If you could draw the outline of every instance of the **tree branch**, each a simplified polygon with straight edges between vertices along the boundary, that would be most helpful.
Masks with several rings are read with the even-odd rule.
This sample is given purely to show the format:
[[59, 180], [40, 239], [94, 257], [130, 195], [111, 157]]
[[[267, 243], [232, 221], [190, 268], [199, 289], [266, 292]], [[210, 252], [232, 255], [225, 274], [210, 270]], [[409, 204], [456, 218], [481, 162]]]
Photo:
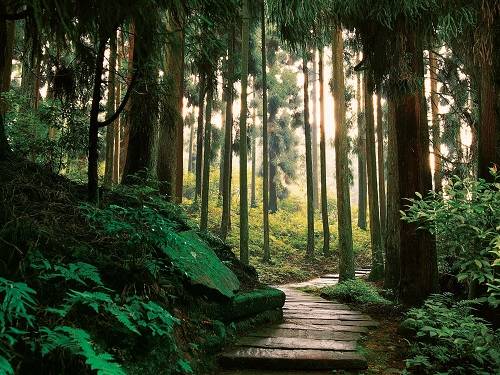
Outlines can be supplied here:
[[128, 101], [130, 96], [137, 77], [137, 73], [136, 75], [135, 73], [129, 85], [126, 93], [122, 101], [119, 106], [116, 110], [114, 114], [104, 121], [98, 122], [98, 128], [105, 127], [111, 124], [119, 117], [121, 113], [124, 109]]

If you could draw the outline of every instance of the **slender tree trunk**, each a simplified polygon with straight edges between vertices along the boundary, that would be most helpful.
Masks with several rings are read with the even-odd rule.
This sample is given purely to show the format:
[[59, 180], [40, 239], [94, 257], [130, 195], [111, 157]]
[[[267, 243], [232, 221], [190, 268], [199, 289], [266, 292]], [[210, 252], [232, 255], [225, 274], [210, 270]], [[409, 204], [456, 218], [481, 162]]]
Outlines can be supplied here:
[[374, 88], [372, 74], [369, 70], [364, 73], [365, 99], [365, 105], [366, 143], [368, 187], [369, 212], [372, 253], [372, 269], [370, 275], [370, 280], [380, 280], [384, 275], [383, 252], [383, 248], [380, 223], [377, 180], [376, 150], [375, 137], [373, 99], [372, 95]]
[[207, 79], [207, 101], [205, 117], [204, 142], [203, 149], [204, 153], [203, 158], [202, 192], [201, 199], [201, 212], [200, 229], [205, 232], [208, 228], [208, 209], [210, 177], [210, 163], [211, 141], [211, 134], [212, 128], [211, 124], [212, 110], [212, 106], [214, 91], [214, 87], [213, 78], [209, 76]]
[[312, 119], [311, 123], [312, 131], [312, 149], [313, 171], [313, 187], [314, 205], [315, 209], [319, 209], [319, 189], [318, 166], [318, 132], [317, 109], [317, 82], [316, 59], [316, 51], [317, 50], [313, 49], [312, 60], [312, 69], [311, 73], [312, 85], [311, 95], [312, 105]]
[[382, 240], [385, 238], [386, 224], [386, 200], [385, 177], [384, 143], [383, 118], [383, 113], [381, 103], [381, 95], [380, 92], [377, 96], [377, 148], [378, 170], [379, 195], [380, 211], [380, 220]]
[[[400, 197], [399, 202], [399, 210], [404, 210], [407, 203], [405, 198], [414, 197], [416, 192], [424, 194], [432, 188], [432, 179], [429, 162], [428, 125], [422, 118], [423, 92], [422, 88], [416, 88], [397, 99], [395, 117], [397, 135], [399, 188]], [[418, 226], [412, 223], [400, 222], [400, 275], [399, 294], [402, 304], [412, 305], [419, 304], [430, 294], [437, 290], [437, 261], [435, 243], [432, 235], [425, 230], [418, 230]], [[410, 59], [412, 74], [417, 77], [423, 77], [423, 50], [417, 39], [416, 33], [403, 31], [405, 36], [399, 40], [405, 40], [407, 45], [402, 50], [400, 58]]]
[[[0, 20], [0, 160], [5, 159], [12, 154], [7, 138], [5, 130], [5, 116], [8, 109], [5, 101], [1, 95], [2, 94], [10, 89], [12, 65], [12, 60], [14, 40], [15, 23], [10, 21]], [[7, 12], [5, 4], [2, 2], [0, 5], [0, 13], [5, 14]]]
[[326, 179], [326, 150], [325, 127], [325, 106], [324, 83], [323, 51], [322, 47], [319, 51], [319, 86], [320, 94], [319, 92], [320, 112], [320, 161], [321, 183], [321, 207], [323, 231], [323, 254], [327, 257], [330, 253], [330, 237], [328, 213], [328, 203]]
[[364, 109], [364, 100], [363, 72], [357, 72], [357, 89], [356, 93], [357, 103], [357, 116], [358, 138], [358, 222], [357, 224], [360, 229], [366, 230], [367, 226], [367, 222], [366, 218], [367, 214], [367, 188], [366, 143], [365, 118]]
[[348, 131], [345, 119], [345, 94], [344, 71], [343, 67], [344, 45], [342, 33], [342, 29], [338, 26], [333, 33], [332, 53], [333, 51], [333, 66], [332, 70], [333, 78], [333, 94], [335, 102], [334, 110], [335, 118], [335, 148], [336, 170], [338, 224], [339, 244], [339, 281], [355, 278], [355, 273], [353, 247], [352, 238], [352, 229], [349, 184], [348, 140]]
[[180, 204], [182, 202], [183, 194], [184, 161], [184, 123], [182, 115], [183, 111], [184, 85], [184, 77], [185, 63], [184, 61], [185, 47], [184, 22], [183, 18], [176, 23], [175, 35], [179, 37], [180, 47], [180, 58], [176, 65], [178, 68], [180, 65], [180, 73], [175, 74], [179, 82], [175, 83], [179, 85], [177, 92], [178, 92], [177, 99], [177, 107], [178, 115], [176, 127], [177, 127], [176, 146], [177, 153], [176, 160], [175, 193], [175, 201]]
[[[109, 63], [108, 86], [108, 93], [106, 107], [106, 112], [109, 117], [113, 115], [115, 111], [116, 92], [115, 87], [117, 52], [117, 45], [116, 32], [111, 36], [109, 44], [110, 52]], [[104, 184], [109, 187], [112, 184], [113, 174], [114, 146], [114, 127], [111, 125], [106, 128], [106, 154], [105, 165]]]
[[188, 172], [191, 173], [193, 172], [193, 155], [194, 127], [194, 122], [191, 122], [190, 125], [190, 134], [189, 138], [188, 155]]
[[263, 113], [262, 122], [263, 150], [263, 231], [263, 261], [268, 263], [271, 259], [269, 241], [269, 165], [268, 126], [267, 79], [266, 32], [265, 2], [263, 0], [261, 7], [261, 40], [262, 46], [261, 50], [262, 62], [263, 104], [262, 115]]
[[94, 76], [92, 100], [90, 112], [89, 138], [88, 155], [88, 200], [94, 203], [98, 203], [98, 134], [99, 128], [98, 124], [99, 106], [101, 98], [101, 90], [103, 65], [106, 47], [106, 38], [101, 36], [99, 41], [94, 70]]
[[307, 49], [304, 48], [302, 66], [303, 70], [304, 82], [304, 120], [305, 142], [306, 168], [307, 203], [307, 238], [306, 259], [310, 259], [314, 257], [314, 198], [313, 173], [312, 150], [311, 128], [309, 121], [309, 74], [307, 54]]
[[[120, 160], [121, 128], [121, 119], [119, 116], [113, 124], [114, 132], [114, 141], [113, 164], [113, 183], [118, 184], [120, 180]], [[117, 71], [120, 71], [122, 60], [122, 47], [123, 35], [120, 30], [118, 34], [117, 53]], [[119, 78], [116, 82], [115, 109], [116, 107], [117, 109], [121, 101], [121, 84]]]
[[[183, 133], [182, 105], [183, 91], [183, 32], [182, 30], [183, 24], [176, 14], [169, 14], [167, 18], [167, 30], [170, 36], [170, 41], [166, 50], [165, 71], [166, 76], [165, 79], [171, 85], [171, 89], [164, 100], [164, 107], [161, 113], [160, 120], [157, 171], [158, 176], [160, 193], [166, 196], [170, 200], [180, 202], [182, 194], [182, 174], [183, 162], [177, 158], [183, 159], [183, 135], [178, 133]], [[180, 184], [180, 197], [178, 194], [179, 187], [176, 181], [178, 177], [181, 179]], [[181, 169], [180, 174], [178, 170], [179, 166]]]
[[[252, 154], [251, 173], [251, 192], [250, 196], [251, 196], [250, 202], [251, 207], [253, 208], [257, 207], [256, 196], [256, 129], [257, 131], [256, 124], [256, 107], [254, 107], [252, 111], [252, 121], [253, 125], [252, 138], [252, 143], [251, 150]], [[255, 88], [254, 86], [253, 97], [255, 103]]]
[[496, 101], [496, 90], [493, 78], [493, 67], [489, 64], [484, 64], [480, 70], [480, 116], [479, 139], [479, 156], [478, 160], [479, 166], [479, 177], [489, 181], [493, 181], [493, 177], [490, 172], [490, 168], [495, 164], [500, 167], [500, 160], [496, 160], [496, 128], [497, 124]]
[[278, 205], [277, 182], [277, 157], [275, 148], [276, 146], [274, 143], [272, 138], [277, 137], [274, 135], [272, 135], [274, 125], [275, 126], [274, 122], [270, 118], [271, 128], [270, 134], [271, 140], [269, 150], [269, 157], [270, 161], [269, 170], [270, 175], [269, 178], [270, 194], [269, 199], [269, 212], [274, 213], [278, 211]]
[[201, 194], [202, 182], [203, 151], [203, 132], [204, 110], [206, 87], [206, 75], [200, 67], [199, 69], [199, 96], [198, 100], [199, 106], [197, 131], [196, 154], [196, 172], [195, 176], [196, 180], [195, 191], [195, 202]]
[[223, 195], [222, 193], [223, 208], [221, 224], [221, 237], [225, 240], [229, 231], [230, 225], [231, 182], [232, 141], [233, 121], [233, 111], [232, 111], [234, 95], [234, 60], [235, 38], [235, 32], [233, 25], [228, 35], [228, 47], [227, 77], [226, 82], [227, 86], [226, 95], [226, 111], [224, 141], [224, 151], [223, 186]]
[[441, 151], [440, 153], [441, 140], [439, 114], [439, 100], [437, 86], [437, 61], [436, 54], [430, 49], [429, 54], [430, 87], [431, 108], [432, 116], [432, 136], [434, 160], [434, 189], [437, 193], [442, 190]]
[[248, 75], [249, 51], [249, 8], [248, 0], [243, 0], [242, 11], [242, 32], [241, 63], [241, 102], [240, 125], [240, 260], [245, 264], [249, 264], [248, 241], [248, 203], [247, 148], [247, 97]]
[[388, 98], [388, 109], [387, 113], [388, 135], [387, 168], [387, 224], [385, 246], [385, 269], [384, 288], [387, 289], [397, 290], [400, 277], [400, 266], [399, 262], [400, 252], [400, 220], [398, 168], [398, 158], [397, 139], [395, 119], [395, 107], [393, 99]]
[[[224, 149], [225, 145], [223, 141], [221, 148], [220, 149], [219, 166], [219, 175], [218, 198], [218, 206], [222, 206], [223, 195], [224, 185], [223, 177], [224, 171], [224, 165], [223, 161], [224, 157]], [[221, 129], [223, 134], [225, 135], [226, 111], [224, 105], [221, 111], [221, 118], [222, 124]], [[224, 78], [223, 83], [223, 90], [222, 101], [225, 98], [227, 85]]]
[[[120, 170], [122, 175], [122, 181], [124, 172], [123, 174], [127, 157], [131, 126], [131, 108], [132, 102], [130, 99], [125, 107], [126, 119], [123, 123], [123, 136], [121, 140]], [[134, 57], [136, 32], [135, 27], [135, 22], [131, 20], [129, 27], [128, 49], [127, 64], [127, 84], [130, 86], [134, 72]]]

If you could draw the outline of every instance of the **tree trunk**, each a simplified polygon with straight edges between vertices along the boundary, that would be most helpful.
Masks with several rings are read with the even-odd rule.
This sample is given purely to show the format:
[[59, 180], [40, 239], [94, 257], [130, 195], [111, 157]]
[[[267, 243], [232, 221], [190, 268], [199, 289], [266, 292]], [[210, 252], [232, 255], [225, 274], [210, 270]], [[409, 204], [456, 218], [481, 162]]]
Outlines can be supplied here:
[[306, 259], [310, 259], [314, 257], [314, 196], [313, 175], [312, 148], [311, 129], [309, 121], [309, 74], [307, 54], [307, 49], [304, 48], [302, 65], [304, 80], [304, 120], [305, 142], [306, 168], [306, 178], [307, 200], [307, 236]]
[[[182, 194], [182, 174], [183, 162], [177, 158], [183, 159], [183, 135], [178, 133], [183, 133], [182, 103], [183, 93], [183, 32], [182, 30], [183, 24], [174, 13], [167, 16], [167, 30], [170, 36], [170, 40], [166, 49], [165, 69], [165, 75], [164, 79], [171, 87], [165, 98], [160, 118], [159, 139], [157, 169], [160, 193], [166, 196], [168, 200], [180, 202]], [[180, 196], [178, 189], [177, 178], [181, 178], [180, 185]], [[178, 173], [179, 166], [182, 170]]]
[[[399, 188], [400, 197], [399, 202], [399, 210], [405, 210], [407, 203], [404, 198], [414, 197], [416, 192], [424, 194], [432, 188], [432, 179], [429, 162], [428, 125], [422, 118], [423, 90], [419, 86], [397, 99], [395, 117], [397, 135]], [[434, 240], [429, 232], [422, 230], [418, 230], [418, 225], [405, 222], [400, 222], [400, 277], [399, 294], [402, 304], [412, 305], [419, 304], [432, 293], [437, 290], [437, 260]], [[402, 40], [406, 40], [407, 45], [401, 54], [401, 58], [410, 59], [411, 65], [411, 73], [416, 77], [423, 77], [423, 51], [415, 32], [406, 32]]]
[[97, 52], [94, 70], [94, 76], [92, 100], [90, 112], [89, 138], [88, 155], [88, 200], [94, 203], [98, 203], [98, 136], [99, 126], [98, 122], [99, 110], [99, 105], [101, 98], [102, 75], [106, 46], [106, 38], [101, 36], [97, 43]]
[[[224, 157], [224, 150], [225, 144], [223, 142], [220, 148], [219, 161], [219, 175], [218, 198], [218, 206], [222, 206], [223, 195], [224, 185], [223, 177], [224, 171], [224, 165], [223, 161]], [[226, 135], [225, 134], [226, 112], [224, 105], [221, 111], [221, 120], [222, 124], [221, 128], [222, 134]], [[223, 81], [223, 92], [222, 99], [224, 102], [225, 98], [227, 85], [224, 78]]]
[[185, 65], [184, 61], [185, 53], [185, 43], [184, 24], [184, 20], [180, 20], [175, 26], [176, 30], [174, 34], [179, 37], [180, 47], [181, 51], [180, 52], [179, 61], [175, 64], [177, 68], [180, 68], [180, 73], [176, 73], [176, 77], [180, 82], [176, 81], [178, 94], [177, 97], [177, 105], [176, 107], [179, 115], [177, 119], [176, 154], [176, 165], [175, 188], [175, 202], [179, 204], [182, 202], [183, 194], [184, 161], [184, 123], [182, 115], [183, 111], [184, 85], [184, 75]]
[[212, 106], [214, 91], [214, 85], [213, 80], [215, 79], [209, 76], [207, 78], [207, 101], [205, 117], [204, 139], [203, 152], [204, 150], [203, 161], [202, 188], [201, 203], [201, 212], [200, 229], [205, 232], [208, 228], [208, 213], [210, 174], [210, 163], [211, 141], [211, 134], [212, 128], [211, 124], [212, 110]]
[[439, 114], [439, 100], [437, 88], [437, 63], [436, 54], [430, 50], [429, 53], [430, 88], [431, 109], [432, 117], [432, 137], [434, 161], [434, 189], [437, 193], [442, 190], [441, 151], [440, 153], [441, 140]]
[[[252, 208], [257, 207], [256, 196], [256, 129], [256, 107], [254, 107], [252, 113], [252, 121], [253, 125], [252, 138], [252, 144], [251, 149], [252, 154], [251, 173], [251, 193], [250, 204]], [[255, 85], [254, 88], [253, 97], [255, 103]]]
[[381, 233], [379, 210], [377, 179], [376, 150], [375, 139], [374, 118], [373, 99], [372, 95], [374, 90], [373, 80], [371, 71], [367, 70], [364, 75], [365, 97], [364, 101], [365, 105], [366, 145], [368, 185], [369, 215], [372, 252], [372, 268], [370, 275], [370, 280], [379, 280], [384, 277], [383, 248]]
[[194, 133], [194, 122], [190, 122], [190, 131], [188, 151], [188, 172], [191, 173], [193, 172], [193, 153]]
[[263, 102], [262, 113], [263, 114], [262, 121], [263, 151], [263, 231], [263, 261], [268, 263], [271, 259], [269, 241], [269, 165], [268, 126], [267, 80], [267, 77], [266, 32], [265, 2], [262, 2], [261, 9], [261, 39], [262, 47], [261, 51], [262, 59], [262, 72], [263, 94], [262, 98]]
[[[5, 130], [5, 115], [8, 109], [5, 101], [1, 95], [2, 94], [10, 89], [12, 65], [12, 60], [14, 40], [15, 23], [10, 21], [0, 20], [0, 100], [0, 160], [5, 159], [10, 156], [12, 152], [8, 142]], [[7, 10], [3, 1], [0, 5], [0, 13], [6, 14]]]
[[388, 109], [387, 114], [388, 136], [387, 167], [387, 222], [385, 242], [385, 267], [384, 288], [387, 289], [397, 290], [400, 277], [400, 266], [399, 262], [400, 252], [400, 220], [398, 168], [398, 158], [396, 126], [395, 121], [395, 107], [393, 99], [388, 98]]
[[[126, 105], [124, 111], [126, 114], [125, 120], [123, 124], [123, 136], [121, 140], [120, 168], [123, 180], [123, 173], [125, 165], [127, 159], [128, 147], [130, 135], [131, 123], [131, 107], [133, 101], [129, 100]], [[127, 64], [127, 84], [130, 86], [134, 72], [134, 62], [135, 40], [135, 22], [131, 20], [129, 27], [128, 49]]]
[[332, 50], [333, 54], [333, 65], [332, 69], [333, 79], [333, 94], [335, 102], [334, 108], [335, 120], [335, 149], [336, 171], [338, 225], [339, 245], [339, 281], [355, 278], [355, 273], [353, 247], [352, 238], [352, 229], [349, 184], [348, 136], [348, 131], [345, 119], [345, 94], [344, 71], [343, 67], [344, 45], [341, 27], [336, 27], [333, 36]]
[[386, 200], [385, 177], [384, 145], [383, 116], [382, 108], [381, 103], [381, 96], [380, 92], [377, 96], [377, 148], [378, 170], [378, 177], [380, 212], [380, 217], [381, 235], [383, 240], [385, 238], [386, 224]]
[[241, 56], [241, 102], [240, 125], [240, 259], [242, 263], [249, 264], [248, 241], [248, 210], [247, 155], [247, 97], [248, 75], [249, 51], [249, 21], [250, 17], [248, 0], [243, 0], [242, 5], [242, 39]]
[[323, 51], [322, 47], [319, 51], [319, 88], [320, 92], [319, 96], [320, 108], [320, 161], [321, 183], [321, 207], [323, 231], [323, 254], [327, 257], [330, 253], [330, 237], [328, 213], [328, 203], [326, 179], [326, 150], [325, 127], [325, 106], [324, 83]]
[[[113, 124], [114, 132], [113, 172], [113, 183], [118, 184], [120, 180], [120, 160], [121, 130], [121, 119], [119, 116]], [[122, 59], [122, 52], [123, 35], [121, 29], [118, 34], [117, 53], [117, 71], [120, 71]], [[118, 107], [121, 101], [121, 84], [119, 79], [116, 81], [115, 108], [119, 108]]]
[[[110, 37], [109, 47], [110, 49], [108, 83], [108, 93], [106, 105], [106, 112], [108, 117], [112, 116], [115, 111], [116, 92], [115, 87], [117, 52], [117, 45], [116, 32]], [[113, 124], [106, 128], [106, 154], [105, 165], [104, 184], [109, 187], [112, 184], [113, 174], [114, 146], [114, 132], [115, 130]]]
[[312, 69], [311, 73], [312, 85], [311, 95], [312, 105], [312, 119], [311, 123], [312, 133], [312, 149], [313, 171], [313, 190], [314, 208], [317, 209], [319, 208], [319, 189], [318, 166], [318, 132], [317, 109], [317, 82], [316, 59], [316, 51], [317, 50], [313, 49], [312, 60]]
[[367, 214], [367, 188], [366, 143], [365, 118], [364, 109], [364, 87], [362, 86], [363, 82], [363, 72], [357, 72], [357, 89], [356, 93], [357, 103], [357, 116], [358, 138], [358, 222], [357, 224], [360, 229], [366, 230], [367, 226], [367, 222], [366, 218]]
[[223, 208], [221, 224], [221, 237], [225, 240], [229, 231], [230, 225], [231, 182], [232, 141], [233, 121], [233, 113], [232, 109], [233, 105], [234, 87], [234, 60], [235, 38], [235, 31], [233, 25], [228, 35], [228, 46], [227, 77], [226, 82], [227, 86], [226, 95], [226, 113], [224, 133], [224, 151], [223, 186], [223, 195], [222, 193]]
[[198, 122], [197, 128], [196, 157], [196, 172], [195, 177], [196, 181], [195, 186], [195, 202], [201, 194], [202, 182], [203, 151], [203, 132], [204, 110], [204, 105], [206, 89], [206, 76], [204, 71], [199, 66], [199, 95], [198, 102], [199, 106], [197, 123]]
[[152, 38], [148, 31], [138, 24], [136, 27], [136, 34], [135, 49], [133, 53], [133, 63], [134, 69], [139, 78], [130, 97], [129, 128], [129, 138], [127, 150], [127, 156], [123, 172], [122, 183], [129, 184], [137, 183], [137, 180], [133, 177], [146, 178], [153, 165], [153, 156], [155, 136], [157, 129], [159, 107], [158, 106], [159, 101], [158, 92], [158, 71], [151, 62], [154, 53], [152, 45]]

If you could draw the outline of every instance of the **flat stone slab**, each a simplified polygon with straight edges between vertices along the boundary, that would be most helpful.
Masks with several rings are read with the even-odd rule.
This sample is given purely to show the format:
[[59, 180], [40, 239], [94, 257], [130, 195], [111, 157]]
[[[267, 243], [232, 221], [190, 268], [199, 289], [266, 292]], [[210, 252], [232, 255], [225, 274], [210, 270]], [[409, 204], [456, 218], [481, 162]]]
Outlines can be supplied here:
[[367, 369], [367, 362], [364, 356], [355, 352], [351, 352], [320, 350], [292, 350], [248, 347], [240, 347], [225, 353], [220, 359], [221, 364], [227, 368], [256, 368], [268, 370], [320, 370], [343, 369]]
[[[353, 321], [351, 320], [360, 321], [371, 321], [370, 317], [366, 315], [354, 314], [346, 314], [336, 313], [332, 314], [328, 313], [321, 313], [311, 312], [309, 317], [306, 319], [317, 320], [315, 319], [336, 320], [344, 320]], [[304, 318], [304, 314], [301, 312], [296, 312], [284, 311], [284, 319]]]
[[355, 341], [362, 337], [360, 333], [325, 330], [306, 330], [287, 328], [265, 328], [249, 334], [249, 336], [258, 337], [271, 337], [294, 338], [329, 340], [346, 341]]
[[278, 337], [242, 337], [237, 343], [238, 346], [245, 346], [261, 348], [286, 349], [306, 349], [319, 350], [342, 351], [356, 351], [356, 341], [340, 341], [329, 339], [316, 339], [300, 338]]
[[332, 326], [326, 325], [317, 325], [303, 322], [297, 323], [286, 322], [279, 325], [279, 328], [282, 328], [298, 330], [314, 330], [318, 331], [341, 332], [368, 333], [368, 327], [341, 325]]
[[297, 324], [303, 324], [307, 323], [315, 325], [339, 326], [343, 325], [344, 326], [373, 327], [377, 327], [378, 323], [374, 321], [370, 320], [364, 320], [358, 321], [350, 320], [322, 319], [312, 319], [304, 317], [302, 318], [295, 317], [293, 318], [285, 318], [285, 322]]

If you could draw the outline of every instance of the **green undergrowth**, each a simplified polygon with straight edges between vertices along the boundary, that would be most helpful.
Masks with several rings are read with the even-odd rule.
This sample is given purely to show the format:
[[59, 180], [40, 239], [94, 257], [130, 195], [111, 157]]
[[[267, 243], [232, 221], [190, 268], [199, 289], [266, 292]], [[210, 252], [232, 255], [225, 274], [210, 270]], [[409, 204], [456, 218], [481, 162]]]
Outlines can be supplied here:
[[[209, 362], [207, 355], [219, 349], [235, 329], [204, 315], [203, 305], [226, 298], [215, 289], [190, 287], [186, 282], [187, 278], [172, 261], [171, 250], [186, 246], [194, 257], [200, 246], [209, 247], [238, 277], [244, 291], [258, 286], [255, 274], [240, 264], [225, 244], [209, 234], [194, 235], [195, 227], [180, 207], [168, 203], [160, 197], [154, 187], [120, 187], [103, 193], [98, 207], [84, 203], [86, 188], [25, 161], [12, 160], [0, 163], [0, 306], [0, 374], [76, 374], [95, 373], [108, 375], [149, 373], [176, 374], [204, 373]], [[180, 233], [193, 233], [185, 237]]]
[[[315, 215], [315, 257], [311, 259], [305, 259], [305, 251], [307, 243], [307, 219], [305, 198], [292, 195], [280, 201], [278, 212], [269, 214], [270, 226], [270, 240], [271, 262], [262, 263], [263, 251], [262, 183], [262, 178], [257, 177], [256, 207], [249, 207], [249, 247], [250, 263], [258, 272], [260, 281], [264, 283], [274, 285], [298, 281], [305, 281], [324, 274], [336, 272], [338, 264], [338, 254], [337, 247], [338, 235], [336, 217], [336, 203], [333, 199], [329, 199], [329, 224], [331, 236], [330, 245], [331, 253], [327, 256], [322, 255], [323, 241], [321, 215], [320, 211], [316, 210]], [[360, 229], [353, 225], [353, 243], [357, 267], [364, 267], [369, 266], [371, 261], [370, 231]], [[211, 176], [209, 207], [209, 228], [217, 234], [220, 230], [220, 225], [222, 214], [222, 205], [218, 196], [218, 170], [211, 170]], [[231, 230], [227, 239], [228, 243], [233, 246], [235, 254], [239, 255], [239, 200], [238, 175], [233, 177], [231, 216]], [[195, 221], [199, 220], [200, 202], [185, 198], [184, 205], [191, 219]], [[191, 198], [194, 194], [194, 177], [191, 173], [185, 176], [185, 194]], [[355, 221], [357, 212], [354, 212], [353, 222]]]
[[325, 298], [342, 302], [363, 305], [369, 304], [380, 305], [390, 305], [392, 302], [381, 296], [377, 287], [361, 279], [357, 278], [351, 280], [347, 280], [338, 284], [321, 288], [317, 292]]

